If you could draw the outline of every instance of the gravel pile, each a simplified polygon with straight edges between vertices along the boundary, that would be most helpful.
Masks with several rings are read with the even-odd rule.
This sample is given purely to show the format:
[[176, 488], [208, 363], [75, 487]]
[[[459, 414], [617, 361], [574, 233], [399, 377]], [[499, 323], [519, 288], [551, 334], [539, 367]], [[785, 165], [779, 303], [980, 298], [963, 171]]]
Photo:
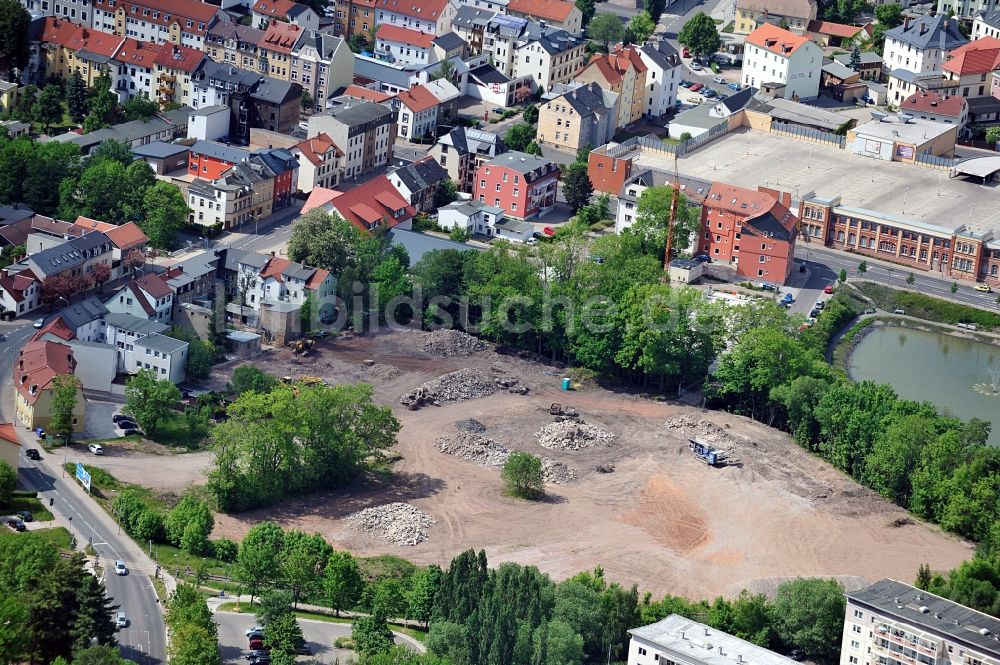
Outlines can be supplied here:
[[557, 450], [576, 450], [611, 445], [615, 439], [615, 435], [599, 428], [579, 421], [568, 420], [548, 424], [536, 433], [539, 444], [546, 448]]
[[666, 421], [664, 426], [668, 429], [676, 429], [685, 430], [685, 435], [696, 439], [700, 442], [709, 444], [718, 449], [733, 454], [743, 451], [748, 444], [748, 440], [743, 437], [733, 434], [727, 429], [712, 422], [689, 415], [681, 415]]
[[428, 539], [427, 529], [435, 524], [435, 520], [414, 506], [400, 502], [395, 502], [362, 510], [348, 516], [344, 519], [363, 534], [377, 538], [391, 544], [403, 546], [414, 546]]
[[505, 464], [510, 454], [509, 448], [494, 440], [474, 433], [462, 432], [458, 434], [440, 437], [436, 443], [436, 447], [442, 452], [482, 465], [499, 467]]
[[424, 351], [432, 355], [440, 357], [467, 356], [488, 349], [487, 343], [462, 331], [449, 329], [444, 329], [427, 333], [424, 344]]
[[570, 482], [577, 480], [577, 473], [563, 463], [553, 459], [542, 457], [542, 463], [543, 473], [545, 482], [556, 484], [560, 484]]
[[401, 375], [401, 371], [394, 366], [382, 364], [374, 364], [367, 367], [367, 371], [373, 378], [384, 381], [388, 381], [396, 378]]
[[456, 428], [463, 432], [476, 433], [482, 433], [486, 431], [487, 427], [477, 420], [473, 419], [464, 419], [455, 423]]
[[502, 369], [492, 367], [492, 374], [486, 374], [479, 370], [464, 368], [459, 370], [443, 375], [425, 383], [400, 397], [400, 403], [414, 410], [429, 404], [439, 405], [442, 403], [462, 401], [489, 396], [496, 392], [505, 390], [510, 393], [527, 394], [530, 388], [515, 377], [504, 374]]

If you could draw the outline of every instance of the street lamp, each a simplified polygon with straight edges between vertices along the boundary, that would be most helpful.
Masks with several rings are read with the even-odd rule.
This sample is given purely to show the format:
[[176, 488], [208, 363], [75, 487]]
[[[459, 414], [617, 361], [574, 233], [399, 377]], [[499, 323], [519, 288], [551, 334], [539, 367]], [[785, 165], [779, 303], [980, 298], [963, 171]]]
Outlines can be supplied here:
[[972, 222], [973, 208], [975, 204], [976, 203], [970, 203], [969, 205], [968, 203], [969, 211], [969, 223], [971, 227]]
[[905, 214], [905, 208], [907, 197], [908, 191], [910, 191], [910, 187], [904, 188], [903, 195], [904, 193], [902, 207], [901, 213]]

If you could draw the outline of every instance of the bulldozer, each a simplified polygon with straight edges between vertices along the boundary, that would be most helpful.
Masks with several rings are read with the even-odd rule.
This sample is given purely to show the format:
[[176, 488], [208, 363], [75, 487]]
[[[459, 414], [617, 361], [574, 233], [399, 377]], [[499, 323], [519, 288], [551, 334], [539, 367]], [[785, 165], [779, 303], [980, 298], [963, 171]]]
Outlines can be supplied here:
[[306, 355], [312, 351], [315, 343], [313, 339], [300, 338], [289, 343], [289, 346], [294, 354], [299, 355]]

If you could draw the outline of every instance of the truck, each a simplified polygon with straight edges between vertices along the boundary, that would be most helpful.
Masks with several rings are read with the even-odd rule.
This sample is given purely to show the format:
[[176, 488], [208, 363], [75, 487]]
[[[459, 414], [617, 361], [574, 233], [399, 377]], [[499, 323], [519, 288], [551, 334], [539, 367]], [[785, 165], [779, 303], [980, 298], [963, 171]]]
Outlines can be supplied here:
[[701, 460], [710, 466], [720, 466], [725, 464], [726, 458], [726, 453], [713, 448], [707, 444], [700, 442], [695, 439], [689, 438], [689, 449]]

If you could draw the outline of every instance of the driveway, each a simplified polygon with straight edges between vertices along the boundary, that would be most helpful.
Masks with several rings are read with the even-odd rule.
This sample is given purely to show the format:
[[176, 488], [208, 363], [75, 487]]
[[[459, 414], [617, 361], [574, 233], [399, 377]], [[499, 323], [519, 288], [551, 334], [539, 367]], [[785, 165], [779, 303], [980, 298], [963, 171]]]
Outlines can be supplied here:
[[115, 403], [95, 401], [87, 401], [86, 406], [84, 428], [82, 434], [78, 435], [76, 439], [91, 440], [102, 440], [116, 438], [122, 436], [112, 421], [112, 416], [119, 412], [121, 405]]

